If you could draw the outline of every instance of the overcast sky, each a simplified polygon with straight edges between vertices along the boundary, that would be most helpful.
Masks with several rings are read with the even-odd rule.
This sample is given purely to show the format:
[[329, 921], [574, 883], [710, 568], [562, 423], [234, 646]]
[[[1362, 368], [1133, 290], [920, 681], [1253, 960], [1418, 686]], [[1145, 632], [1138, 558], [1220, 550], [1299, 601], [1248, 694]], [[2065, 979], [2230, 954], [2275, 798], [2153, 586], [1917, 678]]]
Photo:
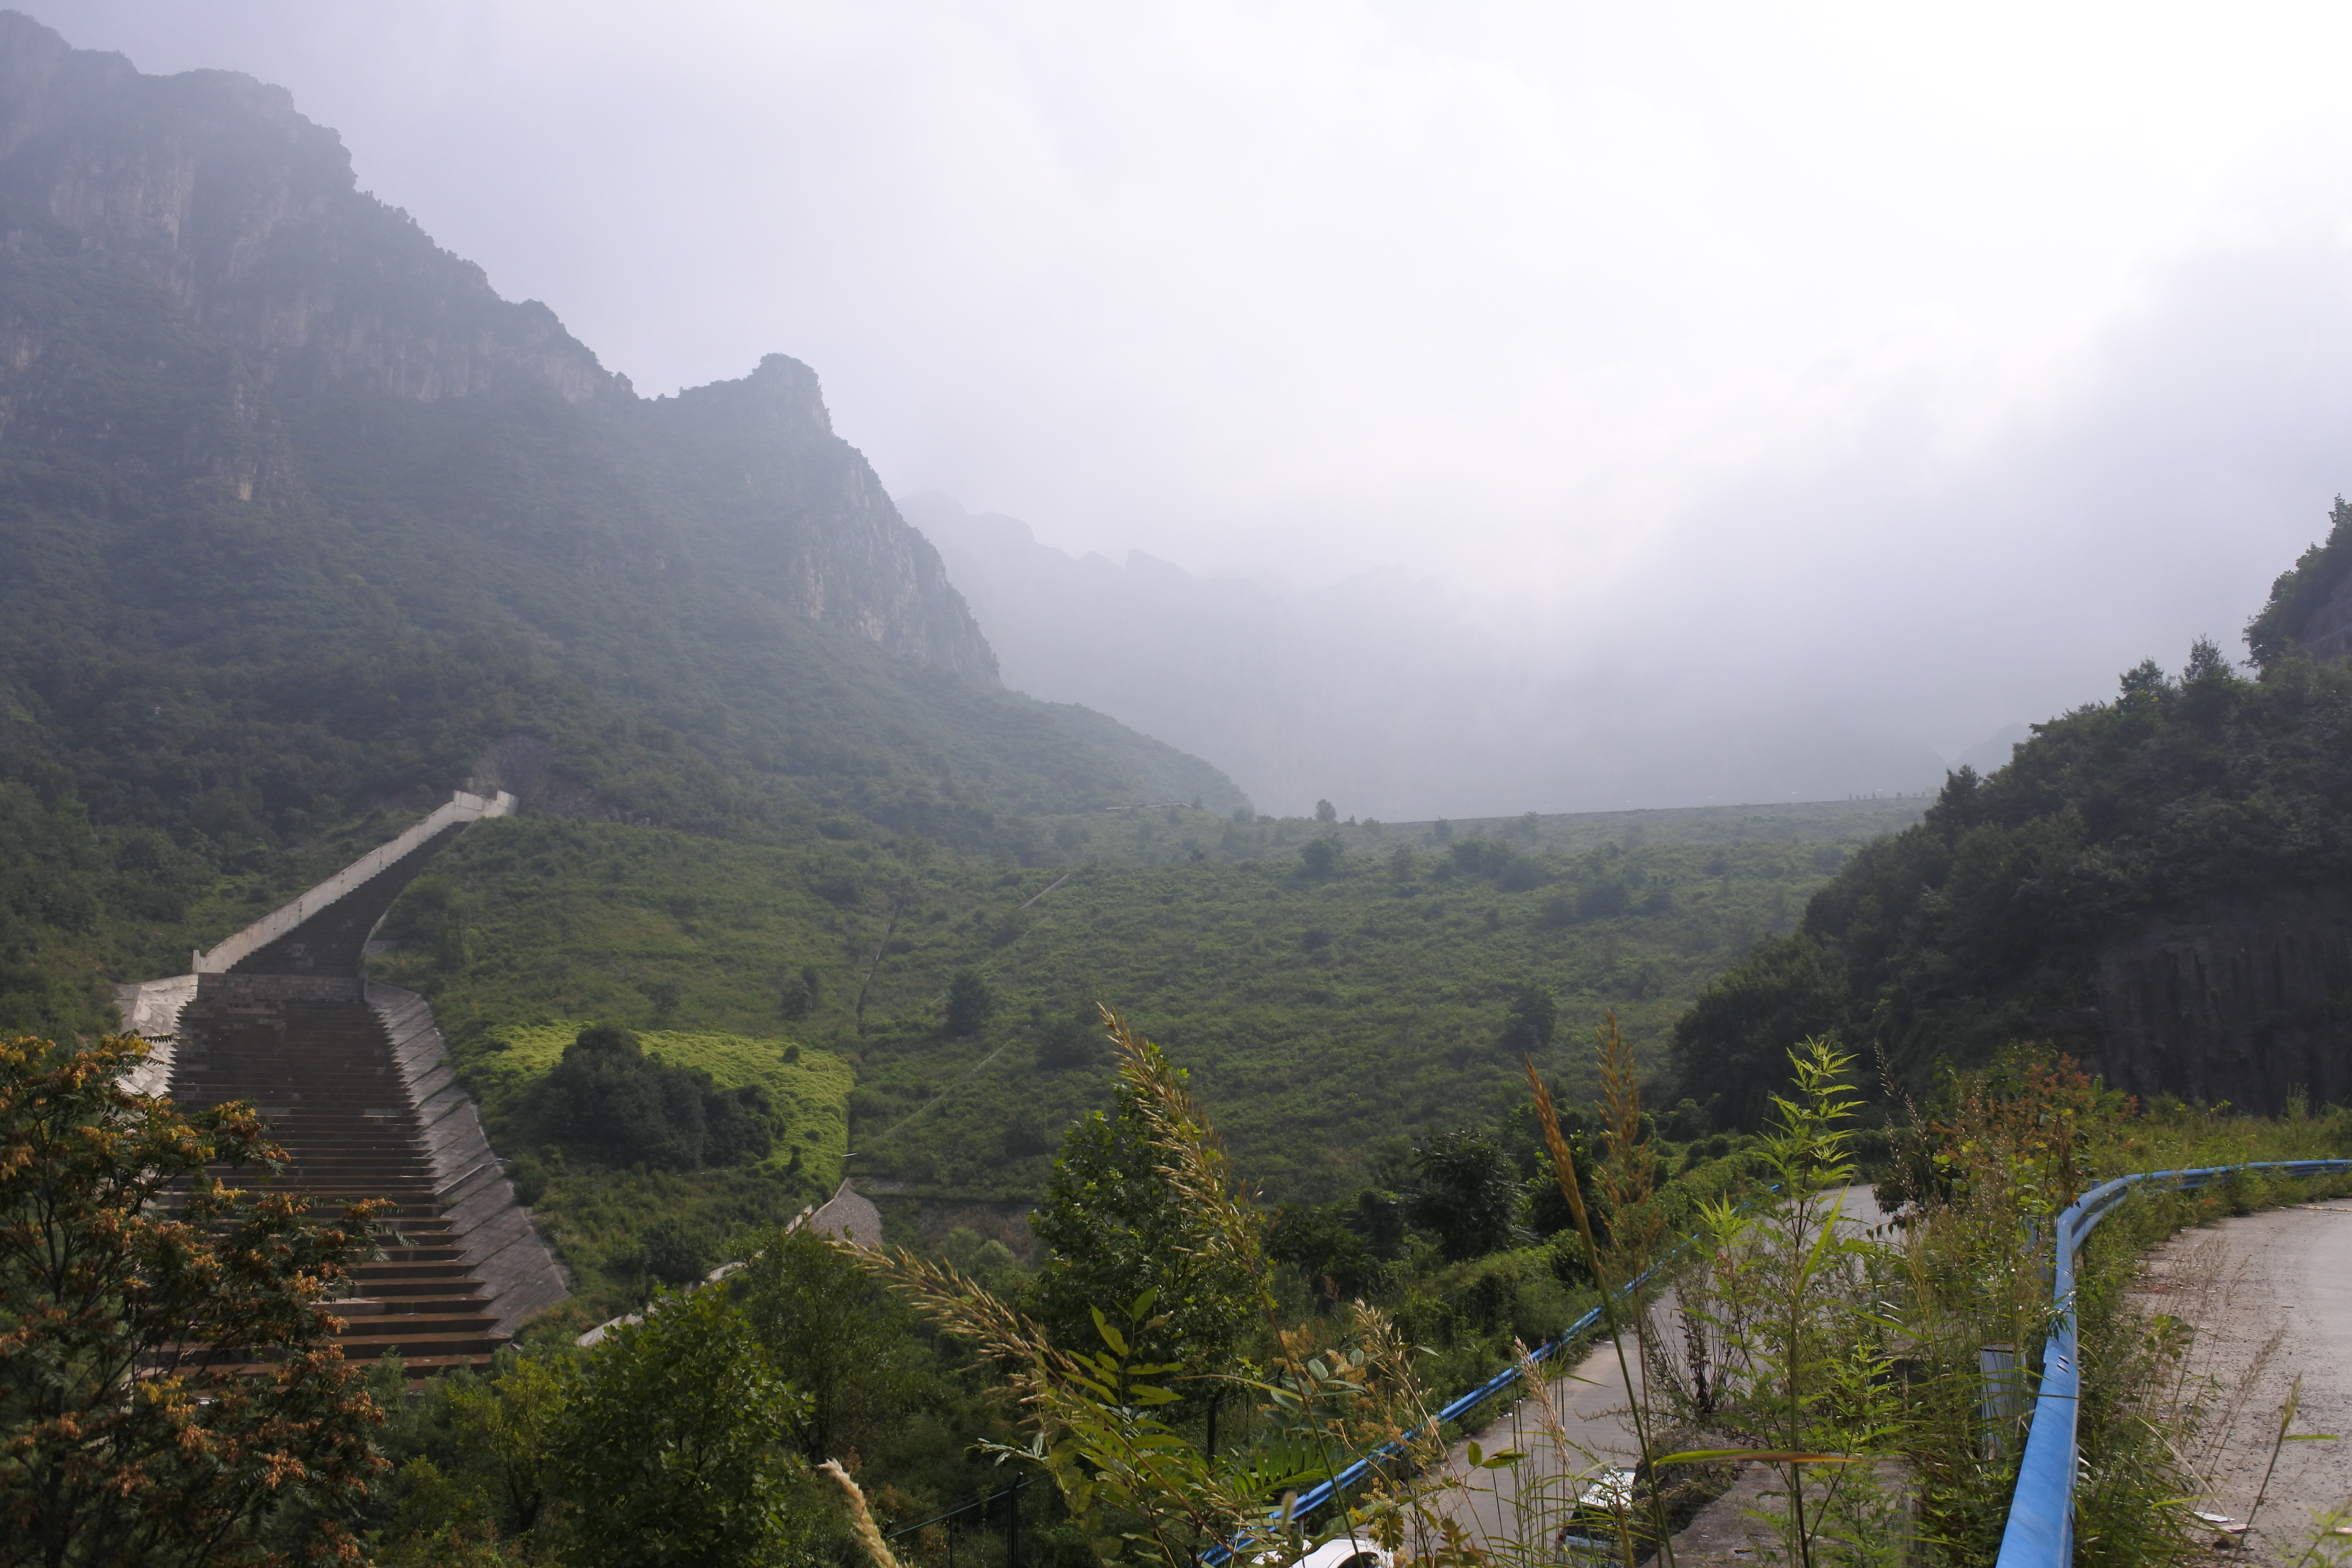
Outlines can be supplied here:
[[1426, 578], [1546, 684], [1658, 729], [1787, 705], [1788, 722], [1858, 725], [1948, 756], [2002, 726], [2108, 694], [2117, 669], [2235, 633], [2352, 479], [2352, 162], [2342, 83], [2352, 79], [2352, 9], [2315, 5], [1349, 4], [687, 0], [18, 0], [80, 47], [121, 49], [146, 71], [227, 66], [280, 83], [352, 148], [361, 180], [518, 297], [539, 297], [642, 392], [740, 375], [772, 350], [816, 367], [837, 421], [897, 494], [933, 489], [1028, 521], [1046, 542], [1313, 586], [1381, 565]]

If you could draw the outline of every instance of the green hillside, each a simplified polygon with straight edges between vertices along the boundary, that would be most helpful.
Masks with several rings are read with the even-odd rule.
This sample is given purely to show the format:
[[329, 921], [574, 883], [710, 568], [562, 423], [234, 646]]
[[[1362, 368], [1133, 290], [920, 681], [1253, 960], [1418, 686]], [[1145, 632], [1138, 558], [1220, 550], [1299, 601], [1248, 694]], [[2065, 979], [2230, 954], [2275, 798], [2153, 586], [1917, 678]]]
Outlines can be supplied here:
[[[901, 837], [756, 846], [635, 826], [528, 817], [483, 824], [461, 838], [394, 907], [375, 973], [430, 994], [466, 1073], [489, 1086], [493, 1041], [547, 1018], [610, 1020], [633, 1027], [793, 1037], [853, 1065], [852, 1171], [926, 1192], [986, 1196], [1034, 1194], [1066, 1126], [1105, 1092], [1093, 1004], [1117, 1005], [1187, 1061], [1225, 1133], [1280, 1197], [1320, 1200], [1350, 1189], [1407, 1132], [1485, 1121], [1519, 1093], [1513, 1009], [1528, 986], [1556, 999], [1559, 1014], [1537, 1056], [1575, 1085], [1587, 1075], [1589, 1026], [1612, 1006], [1646, 1059], [1662, 1064], [1671, 1025], [1715, 973], [1796, 919], [1805, 901], [1870, 836], [1866, 811], [1860, 830], [1809, 842], [1608, 842], [1579, 854], [1524, 849], [1495, 837], [1339, 852], [1320, 870], [1301, 852], [1324, 842], [1312, 822], [1252, 822], [1244, 830], [1297, 842], [1255, 858], [1024, 864]], [[962, 972], [980, 978], [993, 1006], [975, 1033], [950, 1036], [944, 1000]], [[1204, 812], [1149, 813], [1164, 835], [1217, 837], [1234, 824]]]
[[[1721, 1094], [1731, 1122], [1756, 1125], [1790, 1040], [1832, 1029], [1863, 1050], [1881, 1049], [1915, 1089], [1945, 1065], [1977, 1066], [2011, 1041], [2052, 1041], [2141, 1093], [2182, 1092], [2276, 1112], [2299, 1092], [2315, 1103], [2352, 1093], [2344, 1068], [2340, 919], [2330, 900], [2352, 881], [2352, 674], [2341, 661], [2303, 656], [2342, 640], [2342, 586], [2352, 574], [2352, 508], [2337, 501], [2330, 538], [2282, 577], [2247, 634], [2260, 668], [2251, 679], [2202, 639], [2177, 677], [2147, 661], [2122, 675], [2118, 695], [2038, 725], [2009, 765], [1983, 779], [1963, 769], [1917, 825], [1865, 848], [1809, 901], [1801, 925], [1715, 982], [1675, 1031], [1682, 1091]], [[2165, 1044], [2154, 1049], [2113, 1035], [2122, 988], [2139, 985], [2127, 953], [2104, 976], [2100, 960], [2164, 920], [2193, 925], [2179, 970], [2151, 972]]]

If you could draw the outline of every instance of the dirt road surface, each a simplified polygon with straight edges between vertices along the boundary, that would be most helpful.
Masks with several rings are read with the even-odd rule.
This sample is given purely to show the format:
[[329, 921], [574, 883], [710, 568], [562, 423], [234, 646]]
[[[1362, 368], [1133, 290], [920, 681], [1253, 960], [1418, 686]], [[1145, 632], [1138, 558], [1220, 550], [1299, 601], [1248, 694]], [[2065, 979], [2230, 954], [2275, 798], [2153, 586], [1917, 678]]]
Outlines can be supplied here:
[[[2198, 1330], [2189, 1362], [2192, 1377], [2206, 1379], [2211, 1418], [2194, 1459], [2212, 1489], [2200, 1508], [2239, 1522], [2252, 1521], [2246, 1557], [2255, 1562], [2294, 1562], [2310, 1542], [2314, 1512], [2352, 1500], [2352, 1201], [2339, 1198], [2223, 1221], [2183, 1233], [2149, 1254], [2137, 1296], [2143, 1309], [2180, 1318]], [[2330, 1442], [2275, 1442], [2289, 1387], [2301, 1375], [2296, 1432], [2337, 1435]], [[2263, 1485], [2276, 1447], [2276, 1466]]]

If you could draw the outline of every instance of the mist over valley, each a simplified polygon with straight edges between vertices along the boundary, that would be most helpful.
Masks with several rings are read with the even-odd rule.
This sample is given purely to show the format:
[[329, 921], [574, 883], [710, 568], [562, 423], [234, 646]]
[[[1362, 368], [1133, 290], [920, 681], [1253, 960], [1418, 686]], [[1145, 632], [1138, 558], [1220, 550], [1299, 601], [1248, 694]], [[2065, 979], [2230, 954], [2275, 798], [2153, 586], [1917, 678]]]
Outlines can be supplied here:
[[[2179, 1226], [2268, 1206], [2298, 1220], [2352, 1171], [2352, 196], [2334, 103], [2352, 29], [2317, 15], [2104, 26], [2036, 11], [1619, 14], [1520, 5], [614, 7], [67, 0], [0, 14], [0, 1509], [43, 1562], [842, 1564], [1306, 1568], [1481, 1568], [1769, 1525], [1790, 1561], [1838, 1545], [1921, 1564], [1990, 1561], [2027, 1464], [2021, 1376], [2080, 1378], [2057, 1491], [2108, 1562], [2175, 1563], [2211, 1531], [2187, 1319], [2143, 1315], [2139, 1256]], [[1468, 1435], [1554, 1372], [1595, 1367], [1631, 1311], [1624, 1451], [1495, 1451]], [[2071, 1205], [2111, 1180], [2230, 1167], [2210, 1188], [2120, 1200], [2070, 1296]], [[1842, 1224], [1866, 1183], [1899, 1226]]]

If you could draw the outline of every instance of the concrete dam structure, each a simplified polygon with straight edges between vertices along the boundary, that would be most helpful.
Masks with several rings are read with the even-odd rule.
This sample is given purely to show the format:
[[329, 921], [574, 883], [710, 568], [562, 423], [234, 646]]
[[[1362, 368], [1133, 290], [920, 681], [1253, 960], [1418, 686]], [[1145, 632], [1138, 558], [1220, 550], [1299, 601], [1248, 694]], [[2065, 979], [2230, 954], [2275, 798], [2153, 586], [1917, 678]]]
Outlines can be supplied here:
[[427, 1004], [414, 993], [366, 981], [361, 969], [366, 941], [399, 894], [434, 856], [471, 822], [511, 812], [513, 796], [459, 794], [395, 839], [193, 961], [190, 974], [116, 988], [124, 1028], [158, 1043], [131, 1086], [194, 1107], [250, 1100], [289, 1158], [278, 1181], [311, 1195], [328, 1215], [350, 1200], [390, 1199], [383, 1258], [358, 1266], [353, 1295], [335, 1304], [345, 1357], [364, 1362], [395, 1352], [417, 1372], [485, 1363], [527, 1318], [568, 1296], [568, 1279], [491, 1153], [472, 1100], [457, 1083]]

